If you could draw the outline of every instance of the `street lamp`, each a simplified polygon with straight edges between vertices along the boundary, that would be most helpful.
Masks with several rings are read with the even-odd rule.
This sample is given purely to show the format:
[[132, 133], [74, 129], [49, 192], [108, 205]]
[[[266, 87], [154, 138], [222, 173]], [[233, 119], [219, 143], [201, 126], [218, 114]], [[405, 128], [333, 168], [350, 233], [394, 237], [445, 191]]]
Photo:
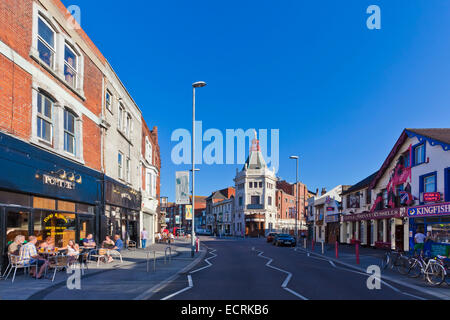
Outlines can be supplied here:
[[193, 126], [192, 133], [192, 171], [192, 206], [193, 214], [191, 236], [191, 257], [194, 257], [195, 249], [195, 218], [195, 170], [196, 172], [195, 165], [195, 92], [196, 88], [206, 87], [206, 83], [202, 81], [192, 83], [193, 91], [193, 119], [192, 128]]
[[298, 242], [298, 230], [297, 226], [298, 214], [298, 196], [299, 198], [298, 189], [298, 161], [299, 157], [297, 156], [290, 156], [290, 159], [295, 159], [296, 161], [296, 206], [295, 225], [295, 232], [296, 246]]

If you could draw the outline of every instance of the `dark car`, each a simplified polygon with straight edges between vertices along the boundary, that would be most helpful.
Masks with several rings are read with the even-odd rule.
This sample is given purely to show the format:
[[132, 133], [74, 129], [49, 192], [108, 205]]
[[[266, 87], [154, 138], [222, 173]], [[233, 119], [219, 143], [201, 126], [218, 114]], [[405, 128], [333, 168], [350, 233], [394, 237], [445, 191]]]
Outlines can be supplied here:
[[266, 240], [267, 238], [267, 241], [268, 243], [273, 242], [273, 241], [277, 235], [277, 233], [272, 232], [268, 234]]
[[278, 234], [273, 241], [273, 244], [277, 246], [290, 246], [295, 247], [296, 245], [296, 239], [292, 236], [288, 234]]

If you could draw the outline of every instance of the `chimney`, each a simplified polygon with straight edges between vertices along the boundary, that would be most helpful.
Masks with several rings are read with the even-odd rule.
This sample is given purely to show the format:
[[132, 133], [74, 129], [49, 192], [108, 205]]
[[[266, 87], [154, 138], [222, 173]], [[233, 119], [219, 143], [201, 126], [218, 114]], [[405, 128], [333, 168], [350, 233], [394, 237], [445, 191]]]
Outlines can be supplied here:
[[319, 190], [320, 189], [316, 188], [316, 196], [319, 196]]
[[321, 194], [322, 196], [327, 193], [326, 188], [322, 188]]

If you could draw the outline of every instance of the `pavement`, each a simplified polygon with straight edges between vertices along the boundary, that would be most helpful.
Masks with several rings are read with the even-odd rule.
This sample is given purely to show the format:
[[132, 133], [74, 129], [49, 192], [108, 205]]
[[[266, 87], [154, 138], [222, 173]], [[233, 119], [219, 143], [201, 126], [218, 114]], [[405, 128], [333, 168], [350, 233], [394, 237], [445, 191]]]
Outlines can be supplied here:
[[[360, 258], [359, 259], [359, 265], [356, 259], [356, 249], [354, 245], [340, 244], [338, 246], [338, 257], [336, 258], [335, 246], [324, 244], [323, 255], [322, 252], [322, 243], [316, 243], [312, 251], [312, 243], [308, 242], [305, 250], [304, 245], [299, 243], [298, 251], [308, 252], [314, 256], [323, 258], [346, 267], [348, 267], [361, 272], [367, 272], [368, 267], [375, 265], [379, 266], [386, 250], [367, 247], [359, 247]], [[450, 286], [446, 283], [441, 284], [439, 287], [432, 287], [422, 278], [413, 278], [399, 274], [395, 269], [389, 269], [381, 270], [381, 279], [385, 280], [415, 289], [440, 299], [450, 300]]]
[[370, 276], [364, 267], [380, 262], [379, 252], [362, 252], [360, 266], [353, 266], [351, 260], [351, 248], [342, 248], [339, 258], [335, 261], [331, 256], [331, 247], [326, 248], [323, 256], [316, 248], [315, 252], [299, 248], [279, 247], [266, 243], [265, 239], [250, 239], [214, 238], [210, 237], [202, 240], [203, 245], [208, 249], [205, 260], [190, 271], [183, 274], [153, 295], [150, 299], [173, 300], [426, 300], [449, 299], [449, 287], [433, 288], [409, 282], [418, 280], [405, 277], [392, 280], [382, 273], [380, 289], [370, 289], [367, 284]]
[[68, 278], [75, 276], [64, 271], [57, 272], [55, 282], [51, 282], [52, 271], [49, 279], [36, 280], [24, 275], [22, 270], [18, 270], [14, 284], [10, 279], [0, 281], [0, 300], [129, 300], [146, 298], [172, 278], [187, 268], [192, 268], [195, 264], [200, 262], [207, 251], [201, 251], [191, 258], [190, 243], [184, 240], [175, 240], [175, 243], [171, 245], [172, 255], [168, 249], [165, 257], [165, 251], [168, 246], [167, 244], [152, 244], [145, 249], [127, 250], [122, 250], [123, 264], [116, 257], [114, 262], [108, 264], [102, 263], [97, 267], [97, 262], [90, 262], [87, 270], [84, 275], [80, 272], [79, 289], [69, 289], [68, 282], [76, 287], [76, 281]]

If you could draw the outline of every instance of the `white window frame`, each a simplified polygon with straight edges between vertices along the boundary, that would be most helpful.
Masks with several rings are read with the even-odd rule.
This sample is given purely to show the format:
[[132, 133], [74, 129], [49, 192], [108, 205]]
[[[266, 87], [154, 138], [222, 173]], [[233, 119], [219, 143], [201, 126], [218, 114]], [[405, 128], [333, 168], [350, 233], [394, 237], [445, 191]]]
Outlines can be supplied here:
[[118, 122], [117, 126], [119, 130], [123, 130], [123, 119], [125, 111], [125, 109], [122, 103], [119, 104], [118, 113]]
[[[67, 84], [73, 88], [77, 89], [78, 87], [79, 76], [79, 72], [80, 56], [72, 46], [68, 42], [64, 42], [64, 50], [62, 55], [63, 57], [63, 70], [62, 70], [64, 78]], [[65, 56], [65, 52], [66, 48], [70, 50], [72, 52], [76, 59], [75, 64], [76, 69], [70, 64], [66, 61]], [[74, 72], [74, 83], [69, 83], [66, 79], [64, 75], [66, 66], [72, 71]]]
[[126, 157], [126, 161], [125, 162], [126, 166], [125, 171], [126, 169], [126, 181], [129, 183], [131, 183], [131, 161], [130, 157]]
[[[71, 110], [67, 108], [64, 108], [63, 111], [63, 147], [64, 151], [74, 156], [76, 156], [77, 152], [77, 123], [78, 117], [76, 113], [75, 113]], [[74, 122], [73, 126], [74, 132], [72, 133], [66, 129], [64, 123], [65, 125], [66, 112], [70, 114], [74, 117]], [[72, 136], [73, 140], [73, 148], [74, 148], [73, 152], [66, 150], [65, 143], [66, 134]]]
[[[123, 161], [124, 157], [123, 153], [119, 151], [118, 154], [118, 178], [123, 180]], [[119, 157], [120, 155], [120, 159], [119, 161]]]
[[[112, 107], [113, 109], [113, 96], [109, 90], [106, 90], [105, 97], [105, 105], [106, 109], [110, 111], [111, 112], [113, 112]], [[109, 100], [109, 104], [108, 105], [108, 100], [107, 98], [108, 94], [110, 98]]]
[[[38, 105], [36, 105], [36, 129], [37, 127], [37, 121], [41, 120], [50, 123], [51, 130], [50, 131], [50, 140], [45, 139], [39, 135], [40, 133], [36, 131], [36, 135], [38, 139], [46, 143], [53, 144], [54, 130], [53, 116], [54, 112], [54, 103], [56, 102], [47, 95], [41, 92], [38, 92], [38, 97], [41, 96], [41, 113], [38, 112]], [[45, 99], [49, 100], [51, 103], [51, 108], [50, 112], [51, 114], [51, 118], [48, 118], [45, 114], [44, 110], [45, 104]], [[39, 101], [39, 98], [36, 100]], [[42, 130], [42, 125], [41, 128]]]
[[[39, 11], [37, 18], [37, 26], [36, 35], [37, 39], [36, 48], [38, 55], [39, 59], [48, 67], [53, 70], [57, 69], [56, 68], [57, 54], [57, 35], [58, 33], [56, 29], [50, 24], [45, 16], [40, 12]], [[51, 47], [39, 34], [39, 20], [41, 20], [52, 32], [53, 30], [53, 35], [54, 47]], [[51, 65], [47, 65], [40, 57], [39, 51], [38, 46], [39, 48], [39, 42], [42, 42], [44, 46], [45, 46], [51, 51], [53, 55], [52, 58]]]

